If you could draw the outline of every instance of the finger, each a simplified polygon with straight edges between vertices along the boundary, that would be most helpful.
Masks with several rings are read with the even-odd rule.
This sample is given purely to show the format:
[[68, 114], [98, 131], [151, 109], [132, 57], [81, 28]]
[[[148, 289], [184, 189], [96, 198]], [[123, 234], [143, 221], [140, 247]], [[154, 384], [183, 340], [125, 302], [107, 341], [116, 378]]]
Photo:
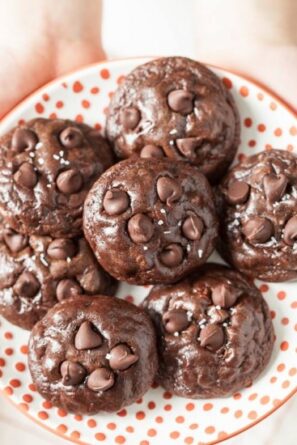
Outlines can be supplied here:
[[0, 79], [1, 92], [0, 109], [0, 118], [2, 117], [23, 99], [33, 91], [52, 79], [54, 75], [54, 68], [48, 63], [48, 59], [43, 56], [42, 51], [39, 52], [37, 48], [32, 48], [32, 53], [35, 56], [23, 54], [21, 55], [13, 50], [0, 47], [0, 58], [1, 62]]

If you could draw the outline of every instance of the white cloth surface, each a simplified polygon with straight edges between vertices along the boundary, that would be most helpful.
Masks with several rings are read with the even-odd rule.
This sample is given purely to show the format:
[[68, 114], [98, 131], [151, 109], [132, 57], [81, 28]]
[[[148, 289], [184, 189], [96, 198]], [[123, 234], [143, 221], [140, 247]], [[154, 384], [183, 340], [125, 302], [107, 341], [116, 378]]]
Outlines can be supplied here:
[[[103, 6], [103, 46], [106, 53], [109, 58], [151, 55], [182, 55], [192, 57], [197, 57], [197, 49], [196, 44], [198, 35], [200, 46], [199, 52], [203, 55], [202, 60], [207, 60], [207, 54], [203, 52], [203, 35], [202, 31], [203, 13], [199, 24], [196, 20], [195, 11], [197, 7], [208, 7], [205, 0], [194, 1], [190, 0], [105, 0]], [[271, 416], [253, 428], [226, 442], [226, 445], [296, 445], [296, 438], [297, 396]], [[10, 445], [20, 443], [24, 445], [62, 445], [66, 442], [35, 424], [0, 396], [0, 445]], [[214, 24], [221, 22], [225, 18], [215, 16], [215, 3], [219, 0], [211, 0], [214, 15], [210, 30], [214, 28]], [[218, 41], [215, 31], [209, 38]], [[231, 43], [233, 30], [229, 30]], [[218, 26], [218, 32], [222, 32], [222, 26]], [[247, 3], [253, 0], [246, 0], [241, 3]], [[226, 15], [230, 12], [226, 7]]]
[[103, 47], [106, 53], [109, 58], [120, 58], [134, 56], [183, 55], [190, 57], [195, 55], [195, 12], [196, 2], [191, 0], [160, 0], [162, 1], [150, 0], [105, 0], [103, 4], [102, 37]]

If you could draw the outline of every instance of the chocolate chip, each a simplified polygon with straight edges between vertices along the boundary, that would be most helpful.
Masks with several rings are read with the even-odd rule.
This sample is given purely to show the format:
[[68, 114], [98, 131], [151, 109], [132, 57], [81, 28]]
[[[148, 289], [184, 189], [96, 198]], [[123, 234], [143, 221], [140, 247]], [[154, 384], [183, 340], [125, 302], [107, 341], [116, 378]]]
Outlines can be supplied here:
[[252, 217], [243, 224], [242, 230], [248, 241], [253, 244], [262, 243], [266, 243], [273, 234], [274, 230], [273, 225], [270, 220], [260, 217], [256, 216]]
[[204, 226], [203, 222], [200, 217], [194, 214], [190, 214], [184, 221], [182, 225], [182, 232], [185, 237], [190, 240], [199, 240], [201, 237], [203, 232]]
[[86, 292], [91, 294], [100, 293], [100, 290], [105, 287], [107, 278], [103, 275], [105, 273], [104, 272], [97, 269], [91, 269], [89, 270], [85, 270], [83, 274], [81, 275], [80, 279], [80, 283], [82, 287]]
[[118, 345], [111, 349], [110, 353], [109, 364], [112, 369], [117, 370], [124, 370], [128, 368], [136, 362], [137, 362], [139, 358], [138, 355], [134, 354], [128, 346], [124, 344], [118, 344]]
[[196, 138], [185, 138], [181, 139], [177, 139], [176, 141], [176, 145], [178, 149], [185, 157], [190, 158], [191, 158], [196, 155], [196, 151], [201, 145], [201, 140], [200, 140]]
[[33, 165], [27, 162], [24, 162], [14, 174], [13, 178], [16, 183], [21, 186], [29, 189], [33, 189], [35, 186], [38, 180], [37, 174], [34, 169]]
[[214, 306], [211, 306], [208, 311], [207, 313], [210, 318], [210, 323], [222, 323], [226, 321], [230, 316], [229, 312], [223, 309], [218, 309]]
[[56, 296], [58, 300], [58, 301], [62, 301], [73, 296], [75, 296], [83, 293], [83, 291], [80, 285], [75, 280], [71, 279], [64, 279], [60, 281], [59, 282], [56, 288]]
[[59, 174], [56, 180], [56, 184], [59, 191], [65, 194], [71, 194], [79, 192], [83, 186], [83, 180], [82, 176], [80, 172], [74, 169], [70, 169], [63, 172]]
[[211, 351], [215, 351], [219, 349], [224, 343], [224, 334], [223, 329], [219, 326], [215, 324], [210, 324], [200, 330], [200, 342], [201, 346], [210, 350]]
[[271, 204], [275, 202], [280, 200], [284, 194], [288, 183], [288, 181], [285, 175], [284, 174], [276, 175], [272, 173], [264, 176], [263, 181], [264, 192], [268, 202]]
[[229, 308], [234, 305], [241, 292], [229, 285], [225, 283], [221, 283], [214, 287], [212, 291], [212, 299], [214, 304], [223, 308]]
[[165, 156], [164, 152], [162, 148], [158, 146], [150, 144], [148, 144], [143, 147], [140, 153], [140, 157], [143, 158], [162, 158]]
[[81, 364], [74, 362], [73, 362], [66, 360], [61, 365], [60, 370], [62, 377], [62, 382], [64, 386], [78, 385], [83, 382], [84, 379], [87, 373], [85, 369]]
[[74, 342], [76, 349], [81, 350], [89, 349], [93, 349], [98, 347], [102, 345], [103, 341], [103, 339], [100, 333], [99, 332], [95, 332], [95, 328], [90, 321], [86, 321], [81, 324], [77, 333], [75, 337], [75, 341]]
[[35, 275], [31, 272], [27, 271], [24, 271], [18, 278], [16, 282], [13, 287], [13, 291], [19, 296], [22, 297], [31, 298], [35, 296], [39, 290], [40, 288], [40, 284], [38, 280]]
[[181, 264], [183, 260], [183, 256], [184, 256], [182, 247], [178, 244], [176, 244], [172, 243], [164, 248], [160, 255], [160, 259], [161, 263], [166, 266], [172, 268], [170, 267], [175, 267]]
[[59, 138], [62, 145], [67, 148], [71, 148], [80, 147], [83, 141], [83, 137], [82, 133], [80, 129], [75, 127], [67, 127], [60, 133]]
[[136, 243], [146, 243], [152, 238], [154, 230], [154, 226], [150, 218], [143, 214], [139, 213], [134, 215], [128, 222], [128, 232], [132, 240]]
[[164, 313], [162, 318], [164, 325], [165, 329], [168, 333], [172, 334], [176, 332], [180, 332], [184, 330], [188, 327], [190, 323], [188, 319], [187, 314], [185, 311], [178, 309], [174, 310], [171, 310]]
[[4, 241], [10, 250], [14, 253], [18, 252], [25, 248], [28, 244], [28, 237], [19, 233], [18, 233], [11, 229], [5, 229], [3, 235], [3, 237]]
[[132, 130], [136, 128], [141, 118], [140, 112], [137, 108], [133, 107], [127, 107], [129, 108], [122, 109], [120, 112], [120, 122], [123, 126], [125, 130]]
[[211, 297], [211, 291], [209, 287], [205, 285], [201, 286], [199, 286], [199, 291], [194, 285], [195, 293], [198, 292], [197, 298], [198, 297], [199, 299], [199, 304], [203, 305], [204, 306], [208, 306], [212, 304]]
[[128, 209], [129, 205], [129, 199], [128, 195], [125, 191], [118, 189], [112, 189], [107, 191], [104, 197], [103, 202], [103, 207], [107, 214], [112, 216], [114, 215], [118, 215], [124, 212]]
[[285, 243], [289, 245], [293, 245], [297, 240], [297, 215], [291, 217], [287, 222], [284, 229], [284, 239]]
[[191, 113], [193, 110], [194, 106], [193, 102], [194, 96], [193, 94], [187, 91], [180, 89], [181, 90], [176, 90], [172, 91], [169, 93], [167, 98], [169, 107], [174, 111], [180, 113], [184, 115]]
[[65, 259], [70, 258], [74, 257], [77, 252], [77, 247], [74, 242], [70, 239], [59, 238], [54, 240], [49, 244], [49, 245], [47, 249], [47, 253], [52, 259], [57, 260], [67, 260]]
[[158, 178], [156, 186], [157, 188], [157, 193], [159, 197], [162, 202], [166, 202], [167, 205], [170, 206], [175, 202], [177, 202], [180, 198], [182, 194], [182, 190], [179, 184], [173, 179], [167, 176], [163, 176]]
[[227, 198], [230, 203], [235, 205], [238, 204], [242, 204], [246, 202], [249, 196], [250, 190], [250, 186], [245, 182], [236, 180], [236, 181], [229, 183], [227, 194]]
[[98, 368], [91, 373], [87, 381], [87, 387], [93, 391], [105, 391], [112, 387], [114, 384], [114, 375], [112, 371], [106, 368]]
[[30, 150], [34, 149], [38, 141], [37, 135], [32, 131], [27, 129], [17, 128], [14, 132], [12, 137], [11, 146], [14, 151], [21, 152], [25, 150]]

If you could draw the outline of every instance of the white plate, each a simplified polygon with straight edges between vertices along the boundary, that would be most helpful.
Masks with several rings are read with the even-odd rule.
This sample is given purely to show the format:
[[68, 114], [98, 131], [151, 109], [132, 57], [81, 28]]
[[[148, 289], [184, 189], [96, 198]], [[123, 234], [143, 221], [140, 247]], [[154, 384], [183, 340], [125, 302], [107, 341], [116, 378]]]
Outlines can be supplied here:
[[[228, 398], [197, 401], [175, 397], [160, 388], [152, 388], [142, 400], [116, 414], [101, 414], [91, 417], [68, 414], [44, 401], [32, 385], [27, 365], [27, 340], [29, 334], [1, 319], [0, 330], [0, 388], [13, 403], [41, 425], [66, 438], [79, 443], [127, 444], [133, 445], [217, 443], [248, 428], [269, 415], [297, 391], [297, 306], [296, 283], [268, 284], [257, 282], [273, 313], [276, 339], [273, 355], [268, 368], [252, 386]], [[27, 120], [36, 116], [69, 118], [85, 122], [98, 128], [103, 128], [105, 119], [104, 113], [112, 93], [128, 71], [149, 59], [131, 59], [94, 65], [57, 80], [39, 90], [20, 104], [0, 124], [1, 135], [21, 120]], [[297, 117], [284, 104], [261, 87], [243, 78], [222, 69], [213, 69], [224, 81], [233, 94], [240, 112], [242, 127], [242, 141], [238, 156], [242, 156], [273, 147], [295, 151], [297, 138]], [[123, 285], [118, 295], [137, 303], [141, 301], [148, 289]]]

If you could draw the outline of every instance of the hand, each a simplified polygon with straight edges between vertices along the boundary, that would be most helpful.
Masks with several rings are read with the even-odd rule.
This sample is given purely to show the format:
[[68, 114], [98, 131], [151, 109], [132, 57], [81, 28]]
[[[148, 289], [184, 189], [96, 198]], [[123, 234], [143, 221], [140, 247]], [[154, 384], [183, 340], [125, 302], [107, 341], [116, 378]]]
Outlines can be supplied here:
[[246, 1], [230, 0], [211, 0], [196, 0], [197, 34], [196, 32], [197, 59], [209, 63], [228, 68], [259, 81], [268, 86], [286, 101], [297, 109], [297, 35], [295, 21], [297, 10], [297, 3], [290, 0], [250, 0]]
[[26, 96], [47, 82], [58, 76], [87, 64], [92, 63], [104, 58], [104, 54], [100, 46], [101, 0], [59, 0], [55, 2], [48, 0], [0, 0], [0, 87], [1, 91], [0, 108], [0, 118], [11, 109]]

